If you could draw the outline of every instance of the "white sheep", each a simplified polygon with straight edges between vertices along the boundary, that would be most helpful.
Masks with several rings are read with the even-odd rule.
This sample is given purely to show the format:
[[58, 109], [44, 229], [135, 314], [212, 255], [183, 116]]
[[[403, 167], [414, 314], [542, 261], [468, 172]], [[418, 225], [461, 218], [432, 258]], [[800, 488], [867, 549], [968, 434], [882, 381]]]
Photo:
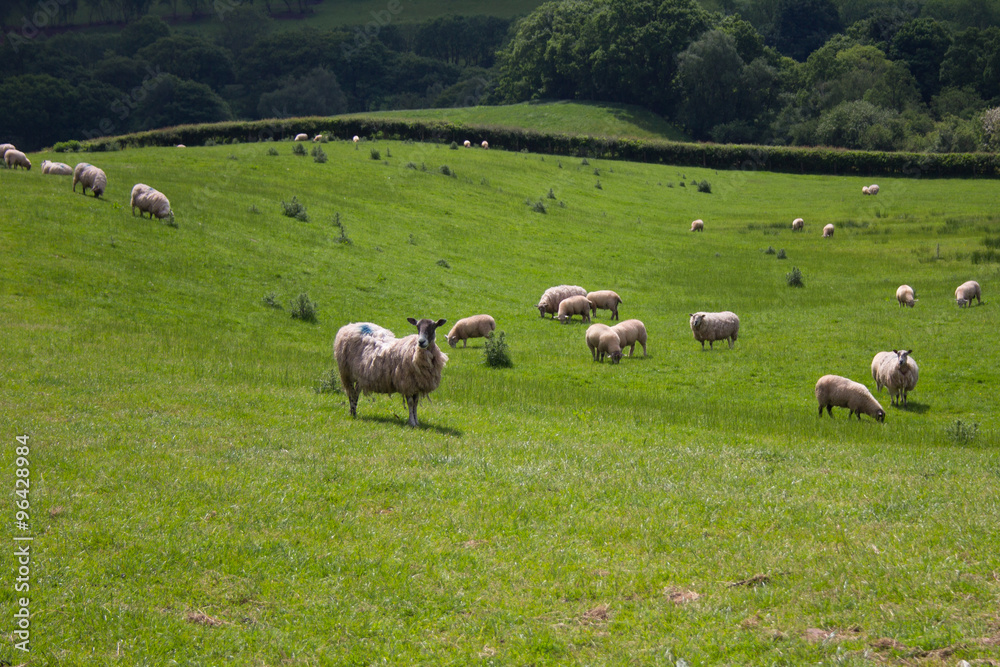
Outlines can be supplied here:
[[20, 167], [30, 171], [31, 167], [31, 162], [24, 153], [14, 148], [9, 148], [4, 154], [4, 161], [7, 167], [14, 169]]
[[107, 183], [107, 179], [104, 171], [94, 166], [87, 163], [80, 163], [74, 168], [73, 189], [75, 193], [75, 188], [78, 182], [82, 185], [82, 193], [85, 195], [88, 188], [92, 190], [95, 198], [103, 194], [106, 188]]
[[804, 231], [804, 220], [801, 218], [797, 218], [792, 221], [792, 231]]
[[16, 149], [15, 145], [8, 143], [0, 144], [0, 163], [6, 164], [4, 159], [6, 152], [12, 149]]
[[361, 393], [402, 394], [409, 410], [408, 425], [418, 427], [417, 408], [419, 399], [436, 389], [440, 383], [442, 370], [449, 358], [435, 345], [435, 330], [446, 323], [445, 319], [434, 321], [427, 319], [417, 320], [411, 317], [406, 320], [417, 327], [417, 333], [397, 339], [391, 331], [370, 323], [353, 323], [341, 327], [335, 337], [334, 353], [342, 382], [349, 399], [351, 416], [356, 417], [358, 399]]
[[870, 194], [868, 186], [863, 186], [862, 189], [862, 194], [864, 195], [868, 195]]
[[862, 384], [841, 376], [833, 375], [824, 375], [817, 382], [815, 388], [815, 395], [819, 405], [819, 417], [823, 415], [823, 409], [826, 408], [829, 415], [832, 419], [832, 407], [849, 407], [849, 418], [856, 413], [860, 422], [860, 416], [863, 412], [880, 422], [884, 422], [885, 412], [882, 407], [867, 388]]
[[622, 303], [620, 296], [612, 290], [600, 290], [587, 293], [586, 297], [590, 303], [592, 311], [596, 311], [599, 308], [611, 311], [611, 320], [619, 320], [618, 306]]
[[914, 307], [915, 297], [913, 288], [905, 284], [898, 287], [896, 293], [896, 297], [901, 307], [905, 306]]
[[352, 139], [352, 141], [356, 144], [360, 141], [360, 137], [358, 135], [354, 135]]
[[623, 355], [620, 335], [612, 326], [609, 330], [601, 333], [598, 339], [597, 353], [601, 362], [608, 356], [611, 363], [615, 364], [619, 363]]
[[831, 223], [828, 224], [823, 227], [822, 238], [831, 238], [834, 234], [834, 225]]
[[139, 215], [141, 218], [143, 213], [149, 213], [151, 220], [155, 215], [158, 219], [173, 218], [173, 213], [168, 199], [160, 192], [150, 186], [140, 183], [134, 186], [131, 193], [131, 200], [130, 200], [133, 216], [137, 207], [139, 210]]
[[919, 369], [917, 363], [909, 356], [913, 350], [894, 350], [890, 352], [879, 352], [873, 359], [872, 364], [873, 370], [878, 361], [878, 370], [874, 373], [878, 392], [883, 386], [887, 388], [891, 397], [891, 405], [907, 405], [907, 393], [915, 389], [919, 376]]
[[536, 306], [540, 313], [540, 317], [544, 318], [545, 314], [552, 314], [554, 319], [561, 301], [571, 296], [586, 296], [587, 292], [584, 288], [578, 286], [564, 285], [548, 288], [543, 294]]
[[586, 296], [577, 295], [565, 298], [560, 302], [557, 315], [555, 316], [561, 323], [565, 324], [569, 322], [574, 315], [581, 315], [583, 323], [591, 321], [590, 315], [591, 309], [590, 303]]
[[970, 305], [973, 298], [977, 299], [977, 301], [981, 306], [981, 289], [978, 282], [971, 280], [964, 283], [957, 288], [955, 294], [957, 303], [960, 307]]
[[179, 148], [186, 148], [186, 145], [182, 144], [178, 144], [174, 147]]
[[450, 346], [454, 348], [459, 340], [463, 341], [463, 347], [467, 347], [467, 339], [472, 338], [488, 337], [488, 335], [496, 329], [496, 323], [493, 317], [487, 314], [481, 314], [465, 318], [458, 320], [447, 335], [446, 339]]
[[637, 342], [641, 344], [643, 349], [643, 356], [647, 356], [647, 332], [643, 322], [637, 319], [631, 319], [620, 322], [611, 328], [619, 337], [621, 348], [630, 347], [629, 354], [631, 358]]
[[698, 231], [703, 233], [704, 227], [704, 222], [700, 219], [695, 219], [691, 224], [690, 232]]
[[41, 168], [42, 174], [53, 175], [73, 175], [73, 168], [67, 164], [45, 160], [42, 163]]
[[[596, 323], [587, 328], [585, 339], [588, 347], [591, 352], [594, 361], [598, 361], [598, 348], [600, 339], [603, 334], [612, 331], [610, 326], [600, 323]], [[617, 340], [617, 333], [614, 338]], [[603, 355], [601, 358], [603, 362]]]
[[471, 147], [471, 141], [469, 140], [465, 140], [463, 144], [464, 146], [464, 147], [468, 148]]
[[481, 144], [481, 147], [485, 149], [488, 149], [489, 147], [488, 141], [484, 140]]
[[321, 142], [323, 138], [323, 134], [318, 134], [313, 137], [312, 142], [315, 143]]
[[879, 187], [877, 184], [873, 184], [868, 186], [868, 194], [871, 195], [877, 195], [879, 192]]
[[294, 136], [294, 142], [308, 141], [309, 139], [308, 135], [305, 133], [300, 133]]
[[714, 341], [721, 340], [728, 340], [730, 350], [737, 339], [739, 330], [739, 317], [734, 313], [729, 311], [713, 312], [706, 312], [700, 311], [690, 314], [689, 324], [696, 341], [700, 342], [703, 350], [704, 342], [708, 341], [712, 350]]

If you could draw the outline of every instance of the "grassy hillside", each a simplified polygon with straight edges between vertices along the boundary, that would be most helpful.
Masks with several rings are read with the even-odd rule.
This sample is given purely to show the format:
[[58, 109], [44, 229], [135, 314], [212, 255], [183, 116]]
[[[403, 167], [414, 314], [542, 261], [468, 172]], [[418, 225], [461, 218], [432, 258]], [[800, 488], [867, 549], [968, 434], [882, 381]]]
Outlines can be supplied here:
[[[880, 179], [881, 195], [863, 198], [861, 179], [712, 171], [396, 142], [327, 143], [328, 163], [293, 155], [289, 142], [80, 155], [106, 169], [110, 188], [102, 200], [71, 193], [69, 179], [29, 172], [0, 170], [0, 426], [8, 516], [2, 608], [16, 610], [12, 536], [33, 536], [30, 572], [31, 654], [0, 645], [0, 659], [34, 664], [537, 664], [867, 664], [921, 659], [932, 664], [1000, 658], [997, 413], [998, 265], [970, 261], [1000, 236], [999, 182]], [[408, 316], [456, 319], [481, 312], [493, 314], [510, 343], [514, 369], [485, 368], [482, 341], [451, 350], [441, 387], [420, 405], [421, 428], [408, 429], [400, 396], [363, 398], [352, 420], [343, 394], [327, 392], [334, 334], [347, 322], [372, 321], [406, 336]], [[645, 321], [650, 349], [615, 366], [591, 362], [582, 325], [541, 320], [534, 305], [546, 287], [565, 283], [619, 291], [622, 317]], [[873, 387], [868, 364], [877, 350], [911, 348], [922, 378], [906, 409], [888, 406], [886, 422], [818, 417], [812, 386], [823, 373], [843, 374]], [[728, 309], [740, 315], [737, 345], [702, 351], [687, 328], [689, 312]], [[131, 217], [128, 190], [140, 180], [169, 195], [178, 226]], [[30, 480], [29, 530], [14, 527], [17, 468]], [[953, 289], [972, 277], [983, 285], [984, 305], [957, 309]], [[288, 306], [302, 292], [318, 304], [317, 325], [291, 319]], [[892, 295], [904, 281], [917, 289], [917, 307], [901, 310]], [[282, 216], [280, 203], [295, 198], [308, 208], [308, 223]], [[27, 461], [17, 462], [15, 435], [29, 435]], [[793, 265], [803, 271], [803, 289], [785, 284]], [[792, 235], [790, 221], [805, 217], [805, 233]], [[693, 218], [705, 220], [704, 234], [687, 231]], [[833, 240], [819, 237], [830, 221], [838, 227]]]
[[546, 133], [582, 134], [596, 136], [610, 136], [689, 141], [690, 137], [658, 115], [639, 107], [598, 103], [560, 101], [545, 103], [526, 103], [495, 107], [475, 107], [375, 112], [363, 114], [351, 114], [346, 117], [379, 117], [409, 120], [438, 120], [446, 122], [533, 130]]

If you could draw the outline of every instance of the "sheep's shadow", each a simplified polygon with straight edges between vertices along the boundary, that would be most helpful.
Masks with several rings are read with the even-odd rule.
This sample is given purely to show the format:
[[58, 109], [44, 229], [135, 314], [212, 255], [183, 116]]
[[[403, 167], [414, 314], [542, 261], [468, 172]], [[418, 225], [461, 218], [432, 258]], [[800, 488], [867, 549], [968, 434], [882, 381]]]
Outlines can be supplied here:
[[[395, 416], [391, 417], [383, 416], [359, 416], [358, 419], [365, 422], [369, 422], [400, 426], [406, 429], [410, 428], [408, 424], [406, 416]], [[433, 431], [439, 434], [455, 437], [463, 437], [465, 432], [452, 428], [427, 424], [426, 422], [420, 422], [416, 428], [420, 430]]]
[[891, 406], [905, 412], [911, 412], [917, 414], [925, 414], [930, 410], [930, 406], [927, 404], [917, 403], [909, 400], [906, 405], [900, 406]]

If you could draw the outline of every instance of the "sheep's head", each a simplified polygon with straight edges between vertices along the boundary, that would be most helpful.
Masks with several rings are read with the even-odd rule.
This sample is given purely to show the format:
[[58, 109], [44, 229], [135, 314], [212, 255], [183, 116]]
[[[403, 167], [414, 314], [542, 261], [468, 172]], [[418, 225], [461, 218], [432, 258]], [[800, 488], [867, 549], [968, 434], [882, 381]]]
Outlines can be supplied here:
[[411, 317], [406, 320], [411, 324], [417, 327], [418, 333], [418, 344], [421, 349], [427, 349], [433, 346], [435, 341], [435, 332], [437, 328], [443, 326], [448, 321], [445, 319], [441, 319], [434, 321], [426, 319], [417, 320]]
[[690, 314], [691, 319], [690, 323], [693, 330], [699, 328], [705, 317], [704, 313], [693, 313], [695, 314]]
[[909, 371], [908, 358], [912, 351], [913, 350], [893, 350], [897, 357], [899, 372], [905, 375]]
[[880, 409], [876, 411], [875, 416], [876, 420], [881, 423], [884, 423], [885, 419], [885, 411], [882, 409]]
[[449, 344], [452, 348], [455, 348], [458, 340], [458, 336], [456, 335], [454, 336], [446, 336], [446, 339]]
[[540, 317], [544, 318], [547, 309], [546, 304], [542, 303], [537, 304], [538, 311], [539, 309]]

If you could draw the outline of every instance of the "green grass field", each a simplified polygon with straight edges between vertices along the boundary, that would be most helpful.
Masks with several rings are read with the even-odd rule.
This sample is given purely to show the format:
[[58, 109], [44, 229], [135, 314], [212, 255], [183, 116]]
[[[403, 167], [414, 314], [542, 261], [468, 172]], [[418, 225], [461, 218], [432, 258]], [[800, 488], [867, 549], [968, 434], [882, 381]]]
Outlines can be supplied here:
[[[71, 193], [69, 178], [32, 171], [0, 170], [0, 429], [5, 503], [0, 660], [33, 665], [294, 664], [614, 665], [984, 664], [1000, 659], [997, 410], [998, 264], [970, 261], [1000, 235], [999, 182], [880, 178], [877, 198], [860, 195], [871, 179], [715, 171], [397, 142], [327, 143], [328, 163], [293, 155], [289, 142], [59, 156], [104, 167], [110, 187], [102, 200]], [[363, 398], [352, 420], [343, 394], [319, 391], [330, 377], [334, 333], [349, 321], [372, 321], [406, 336], [406, 316], [456, 319], [481, 312], [493, 314], [511, 346], [513, 369], [487, 369], [481, 339], [452, 350], [440, 388], [420, 405], [421, 428], [409, 429], [400, 396]], [[621, 294], [621, 316], [645, 321], [650, 351], [615, 366], [591, 362], [582, 326], [539, 319], [535, 304], [544, 289], [564, 282]], [[922, 375], [906, 409], [891, 407], [884, 391], [885, 421], [818, 418], [812, 386], [823, 373], [844, 374], [873, 388], [868, 365], [877, 350], [911, 348]], [[732, 310], [742, 318], [737, 345], [703, 352], [687, 326], [694, 310]], [[131, 216], [127, 196], [136, 181], [151, 184], [171, 198], [178, 227]], [[28, 594], [16, 592], [15, 537], [32, 536]], [[28, 531], [15, 527], [17, 468], [28, 470]], [[30, 654], [15, 649], [14, 614], [29, 596]], [[984, 305], [956, 308], [953, 289], [970, 278], [983, 285]], [[303, 292], [319, 305], [317, 325], [291, 319], [288, 304]], [[281, 216], [280, 202], [294, 197], [308, 208], [308, 223]], [[916, 287], [917, 307], [901, 310], [893, 296], [901, 282]], [[803, 289], [785, 284], [792, 266], [803, 271]], [[15, 458], [20, 434], [29, 435], [27, 462]], [[806, 232], [792, 235], [790, 220], [802, 216]], [[687, 231], [694, 217], [706, 221], [704, 234]], [[838, 226], [833, 240], [819, 237], [828, 221]], [[337, 214], [351, 243], [338, 243]], [[694, 180], [711, 182], [711, 194], [696, 191]]]
[[539, 132], [672, 140], [677, 141], [690, 141], [690, 137], [658, 115], [640, 107], [599, 103], [558, 101], [543, 103], [525, 103], [503, 106], [484, 106], [447, 109], [429, 109], [348, 114], [347, 118], [357, 116], [425, 121], [438, 120], [452, 123], [533, 130]]

